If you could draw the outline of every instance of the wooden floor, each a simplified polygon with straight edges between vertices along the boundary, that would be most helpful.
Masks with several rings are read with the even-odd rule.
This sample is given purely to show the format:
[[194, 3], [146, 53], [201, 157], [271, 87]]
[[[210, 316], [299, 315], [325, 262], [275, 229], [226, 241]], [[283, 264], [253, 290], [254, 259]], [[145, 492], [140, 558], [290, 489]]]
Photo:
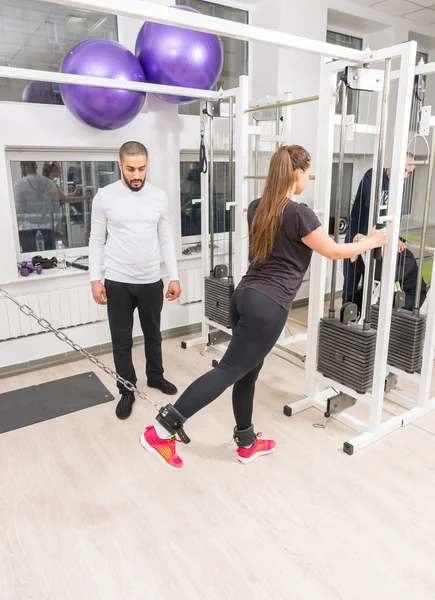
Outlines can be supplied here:
[[[250, 465], [238, 464], [231, 441], [233, 424], [229, 392], [190, 421], [187, 430], [193, 442], [178, 449], [186, 464], [181, 472], [170, 471], [139, 447], [138, 436], [155, 415], [152, 407], [137, 399], [131, 419], [121, 423], [115, 416], [113, 402], [0, 436], [0, 600], [241, 600], [255, 599], [312, 600], [433, 600], [435, 596], [435, 520], [433, 516], [435, 493], [435, 413], [398, 431], [351, 457], [341, 453], [342, 444], [355, 434], [332, 419], [325, 431], [312, 426], [322, 420], [319, 412], [311, 410], [288, 419], [282, 413], [283, 405], [299, 398], [303, 391], [303, 371], [277, 356], [268, 357], [258, 385], [255, 412], [255, 427], [278, 440], [277, 452]], [[166, 376], [182, 390], [198, 375], [209, 369], [213, 351], [201, 358], [198, 347], [182, 351], [178, 339], [164, 342]], [[83, 361], [0, 380], [0, 392], [91, 370], [94, 365]], [[134, 348], [137, 372], [143, 372], [143, 349]], [[115, 393], [113, 381], [100, 371], [97, 375]], [[153, 398], [166, 401], [157, 390], [149, 390]]]

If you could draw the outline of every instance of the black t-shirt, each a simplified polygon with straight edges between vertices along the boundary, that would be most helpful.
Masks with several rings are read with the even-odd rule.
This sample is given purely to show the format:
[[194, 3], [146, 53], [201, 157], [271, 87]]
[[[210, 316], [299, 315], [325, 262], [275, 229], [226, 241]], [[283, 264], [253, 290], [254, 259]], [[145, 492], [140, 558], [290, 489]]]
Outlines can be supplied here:
[[[248, 271], [239, 284], [238, 288], [252, 288], [268, 296], [285, 309], [289, 311], [292, 302], [300, 287], [310, 262], [312, 250], [300, 240], [310, 234], [321, 225], [315, 214], [307, 205], [290, 200], [284, 210], [282, 226], [278, 231], [271, 254], [267, 261], [259, 266], [252, 266], [252, 255], [250, 255], [250, 265]], [[249, 230], [251, 231], [253, 217], [260, 200], [258, 199], [249, 204], [248, 217]]]

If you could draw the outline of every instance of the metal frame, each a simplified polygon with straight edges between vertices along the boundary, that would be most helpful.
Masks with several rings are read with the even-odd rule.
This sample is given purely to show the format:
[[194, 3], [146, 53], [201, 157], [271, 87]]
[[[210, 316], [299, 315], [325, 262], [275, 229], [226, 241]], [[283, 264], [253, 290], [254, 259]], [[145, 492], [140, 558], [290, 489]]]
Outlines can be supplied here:
[[[245, 76], [240, 78], [240, 86], [234, 92], [236, 112], [235, 123], [235, 182], [234, 281], [236, 286], [247, 270], [249, 249], [248, 240], [248, 226], [246, 214], [249, 203], [258, 192], [258, 185], [252, 197], [249, 183], [266, 177], [258, 174], [258, 155], [261, 143], [274, 144], [276, 149], [282, 143], [288, 143], [291, 135], [291, 106], [319, 100], [318, 96], [314, 96], [293, 100], [290, 93], [249, 102], [249, 78]], [[202, 221], [201, 225], [202, 257], [202, 270], [204, 275], [209, 275], [210, 253], [209, 245], [210, 235], [209, 203], [205, 200], [209, 198], [209, 187], [208, 174], [202, 176]], [[204, 345], [203, 356], [208, 348], [210, 327], [231, 335], [231, 331], [225, 327], [208, 319], [203, 313], [200, 337], [183, 341], [181, 345], [185, 349], [199, 345]], [[283, 134], [278, 130], [282, 120], [276, 120], [275, 135], [271, 135], [259, 120], [254, 126], [250, 122], [254, 113], [279, 108], [279, 117], [283, 117]], [[284, 359], [287, 346], [307, 340], [307, 333], [287, 336], [285, 327], [277, 341], [276, 352]], [[204, 141], [209, 149], [210, 161], [213, 153], [213, 142], [209, 134]], [[214, 349], [224, 353], [227, 348], [222, 344], [213, 344]], [[254, 154], [254, 175], [250, 174], [250, 163]], [[290, 352], [295, 356], [303, 360], [303, 356]]]
[[[307, 351], [306, 379], [308, 391], [307, 397], [284, 408], [284, 412], [289, 415], [314, 407], [326, 413], [326, 400], [340, 392], [347, 394], [367, 405], [369, 409], [369, 418], [366, 423], [345, 412], [332, 416], [357, 431], [361, 434], [345, 443], [343, 449], [348, 454], [352, 454], [402, 426], [404, 421], [403, 416], [395, 416], [383, 422], [384, 387], [387, 370], [387, 357], [393, 299], [397, 241], [399, 234], [403, 184], [413, 81], [415, 73], [416, 42], [410, 42], [399, 47], [394, 47], [372, 52], [369, 57], [374, 61], [389, 59], [399, 54], [401, 58], [400, 74], [397, 100], [388, 214], [391, 220], [389, 226], [389, 242], [385, 250], [381, 284], [383, 292], [380, 302], [379, 324], [376, 347], [376, 357], [372, 391], [361, 396], [345, 386], [324, 377], [317, 371], [317, 343], [320, 320], [323, 316], [326, 281], [326, 259], [317, 254], [313, 256], [311, 268], [309, 318], [309, 341]], [[334, 134], [334, 115], [336, 72], [343, 70], [343, 64], [332, 62], [323, 66], [321, 76], [318, 128], [317, 161], [321, 166], [316, 175], [315, 208], [322, 213], [323, 223], [329, 222], [329, 192], [331, 185], [331, 175], [329, 166], [332, 162]], [[377, 120], [377, 129], [379, 128], [380, 112], [378, 109]], [[434, 344], [429, 344], [430, 348], [426, 353], [433, 352]], [[376, 154], [372, 163], [375, 170], [377, 158]], [[432, 323], [435, 328], [435, 316]]]
[[189, 29], [202, 31], [246, 41], [270, 43], [285, 48], [297, 49], [311, 53], [359, 63], [365, 62], [367, 58], [367, 53], [352, 49], [255, 26], [233, 22], [215, 17], [175, 10], [171, 7], [158, 5], [140, 0], [130, 0], [121, 4], [115, 0], [44, 0], [47, 2], [116, 15], [183, 27]]

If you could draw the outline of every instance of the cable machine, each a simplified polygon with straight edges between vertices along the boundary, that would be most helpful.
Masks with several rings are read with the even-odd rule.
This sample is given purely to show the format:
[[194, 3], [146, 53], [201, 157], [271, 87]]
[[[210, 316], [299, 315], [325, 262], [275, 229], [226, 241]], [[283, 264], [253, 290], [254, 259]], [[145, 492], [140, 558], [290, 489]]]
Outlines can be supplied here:
[[[229, 210], [228, 253], [228, 264], [215, 264], [214, 249], [215, 209], [215, 187], [214, 156], [215, 124], [214, 119], [217, 112], [222, 116], [222, 102], [206, 104], [205, 114], [209, 117], [210, 127], [210, 139], [209, 184], [208, 200], [210, 220], [209, 236], [210, 242], [210, 274], [204, 278], [204, 311], [205, 317], [226, 328], [231, 328], [230, 307], [231, 300], [234, 292], [233, 254], [233, 146], [234, 114], [233, 97], [229, 97], [228, 133], [229, 146], [228, 163], [228, 174], [225, 193], [226, 199], [225, 213]], [[226, 218], [223, 219], [225, 226]]]
[[[404, 309], [405, 301], [405, 293], [401, 291], [396, 291], [391, 320], [390, 342], [388, 352], [388, 364], [407, 373], [421, 373], [426, 323], [426, 315], [420, 311], [422, 273], [426, 246], [427, 233], [432, 187], [435, 147], [435, 134], [432, 130], [432, 141], [430, 150], [424, 133], [428, 134], [429, 126], [425, 132], [422, 120], [422, 114], [424, 91], [421, 80], [421, 76], [416, 76], [415, 93], [416, 100], [411, 118], [411, 127], [416, 126], [416, 134], [408, 145], [420, 137], [426, 142], [428, 154], [427, 159], [420, 161], [409, 161], [408, 164], [428, 164], [425, 201], [419, 257], [417, 281], [413, 309], [409, 310]], [[373, 325], [377, 329], [379, 312], [379, 303], [372, 307]]]
[[[386, 376], [392, 369], [387, 364], [397, 258], [397, 242], [400, 231], [402, 196], [412, 99], [411, 93], [416, 71], [415, 64], [416, 42], [408, 43], [379, 51], [367, 51], [373, 62], [400, 57], [400, 68], [389, 79], [398, 79], [396, 109], [394, 119], [394, 135], [392, 139], [392, 156], [387, 215], [380, 218], [375, 206], [371, 208], [374, 223], [389, 223], [389, 241], [384, 250], [381, 279], [382, 293], [380, 298], [377, 334], [371, 386], [365, 393], [359, 393], [351, 386], [344, 383], [341, 374], [326, 376], [318, 369], [321, 325], [329, 316], [324, 318], [324, 302], [326, 287], [327, 261], [319, 255], [313, 255], [311, 266], [309, 318], [309, 329], [306, 373], [307, 397], [284, 407], [284, 412], [288, 417], [308, 408], [317, 408], [326, 416], [331, 416], [357, 432], [356, 436], [343, 444], [343, 452], [351, 455], [435, 408], [435, 398], [429, 398], [435, 348], [435, 295], [431, 295], [427, 313], [426, 334], [417, 402], [393, 400], [407, 410], [402, 414], [383, 413]], [[327, 224], [329, 217], [331, 176], [328, 167], [332, 161], [334, 142], [334, 120], [337, 74], [349, 66], [343, 61], [332, 61], [322, 65], [321, 71], [317, 150], [316, 157], [321, 166], [316, 171], [315, 208], [322, 212], [322, 221]], [[374, 83], [382, 84], [382, 102], [378, 103], [375, 128], [368, 124], [354, 124], [348, 118], [348, 128], [363, 134], [373, 131], [378, 138], [373, 158], [372, 198], [379, 189], [379, 179], [376, 172], [378, 164], [383, 167], [379, 152], [382, 133], [382, 105], [388, 90], [382, 83], [386, 78], [384, 69], [381, 80]], [[372, 319], [370, 291], [368, 289], [364, 316], [361, 329], [367, 328]], [[358, 418], [356, 414], [349, 410], [357, 402], [368, 408], [367, 418]], [[355, 75], [364, 77], [370, 70], [365, 64]], [[374, 259], [371, 270], [368, 263], [369, 281], [373, 281]], [[339, 346], [330, 348], [330, 353], [339, 353]], [[338, 329], [346, 327], [342, 322], [333, 326]], [[338, 335], [336, 344], [341, 344], [341, 339]], [[371, 252], [370, 261], [376, 257]], [[432, 272], [435, 278], [435, 267]]]
[[[371, 328], [371, 302], [374, 266], [374, 260], [379, 257], [374, 251], [369, 259], [368, 294], [368, 302], [365, 319], [362, 325], [358, 323], [358, 306], [352, 302], [345, 303], [341, 308], [339, 318], [336, 317], [335, 300], [338, 261], [334, 261], [332, 269], [329, 312], [327, 317], [322, 318], [320, 323], [317, 362], [317, 369], [323, 375], [347, 386], [360, 394], [365, 394], [372, 386], [376, 348], [376, 330]], [[346, 133], [348, 88], [369, 91], [379, 91], [380, 71], [370, 71], [370, 79], [363, 69], [350, 68], [346, 70], [341, 81], [341, 92], [342, 106], [337, 189], [335, 208], [334, 240], [338, 244], [343, 183], [343, 174]], [[382, 107], [380, 120], [375, 181], [374, 213], [374, 225], [379, 224], [379, 219], [385, 140], [387, 121], [387, 109], [389, 94], [390, 63], [388, 58], [385, 65], [384, 80], [382, 92]], [[373, 189], [371, 199], [373, 203]]]

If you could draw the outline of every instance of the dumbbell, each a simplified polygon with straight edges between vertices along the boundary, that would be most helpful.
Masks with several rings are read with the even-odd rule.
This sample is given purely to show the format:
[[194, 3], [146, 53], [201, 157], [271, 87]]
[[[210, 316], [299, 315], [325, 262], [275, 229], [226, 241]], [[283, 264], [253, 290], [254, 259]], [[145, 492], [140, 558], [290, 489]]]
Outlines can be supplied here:
[[40, 265], [32, 265], [32, 264], [25, 261], [23, 261], [19, 266], [21, 276], [25, 277], [29, 276], [30, 273], [35, 272], [39, 275], [42, 273], [42, 266]]

